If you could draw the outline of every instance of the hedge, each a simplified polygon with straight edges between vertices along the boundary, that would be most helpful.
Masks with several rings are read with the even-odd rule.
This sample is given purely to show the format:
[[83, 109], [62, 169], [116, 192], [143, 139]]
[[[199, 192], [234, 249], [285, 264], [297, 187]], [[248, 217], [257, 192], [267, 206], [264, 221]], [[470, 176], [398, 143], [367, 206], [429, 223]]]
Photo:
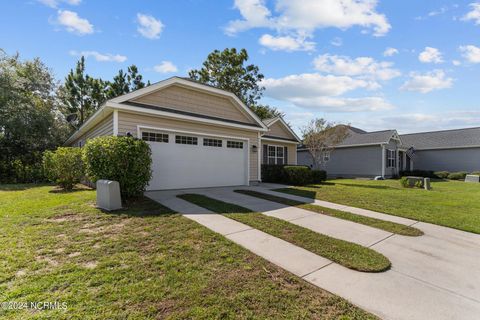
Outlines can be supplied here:
[[60, 147], [53, 151], [45, 151], [43, 157], [43, 166], [46, 177], [51, 181], [56, 183], [65, 190], [72, 190], [75, 184], [79, 183], [84, 176], [84, 165], [82, 159], [82, 151], [80, 148], [70, 147]]
[[453, 172], [449, 174], [447, 178], [451, 180], [464, 180], [466, 176], [469, 173], [462, 171], [460, 172]]
[[261, 169], [262, 171], [262, 181], [265, 182], [278, 183], [282, 183], [296, 185], [303, 185], [313, 183], [320, 183], [325, 180], [327, 175], [326, 171], [320, 170], [312, 170], [306, 166], [282, 165], [277, 165], [263, 164]]
[[101, 179], [115, 180], [119, 182], [122, 197], [127, 198], [140, 196], [145, 190], [151, 178], [152, 173], [151, 168], [151, 153], [150, 146], [145, 141], [130, 137], [124, 137], [106, 136], [104, 137], [99, 137], [89, 140], [84, 147], [83, 159], [85, 163], [87, 178], [94, 182]]

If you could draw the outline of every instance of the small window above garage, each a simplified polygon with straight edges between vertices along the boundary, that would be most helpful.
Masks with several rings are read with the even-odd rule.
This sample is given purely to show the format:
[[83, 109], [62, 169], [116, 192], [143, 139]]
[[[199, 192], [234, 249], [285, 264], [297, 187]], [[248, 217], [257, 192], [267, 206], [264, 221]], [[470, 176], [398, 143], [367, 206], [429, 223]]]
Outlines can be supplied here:
[[169, 138], [168, 134], [163, 133], [149, 132], [143, 131], [142, 134], [142, 140], [146, 141], [157, 142], [169, 143]]
[[203, 145], [206, 146], [218, 147], [222, 147], [222, 140], [219, 139], [205, 138], [203, 140]]
[[227, 141], [227, 148], [230, 148], [243, 149], [243, 142], [237, 141]]
[[178, 135], [176, 135], [175, 138], [175, 143], [178, 144], [197, 145], [198, 143], [198, 139], [197, 137]]

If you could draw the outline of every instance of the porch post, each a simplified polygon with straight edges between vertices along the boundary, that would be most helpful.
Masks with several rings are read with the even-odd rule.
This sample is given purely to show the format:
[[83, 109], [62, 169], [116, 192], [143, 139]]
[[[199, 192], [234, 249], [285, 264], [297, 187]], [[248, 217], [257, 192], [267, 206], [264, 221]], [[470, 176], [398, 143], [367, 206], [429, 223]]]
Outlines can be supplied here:
[[381, 173], [382, 177], [385, 177], [385, 173], [386, 159], [386, 153], [385, 146], [386, 145], [382, 144], [382, 168]]

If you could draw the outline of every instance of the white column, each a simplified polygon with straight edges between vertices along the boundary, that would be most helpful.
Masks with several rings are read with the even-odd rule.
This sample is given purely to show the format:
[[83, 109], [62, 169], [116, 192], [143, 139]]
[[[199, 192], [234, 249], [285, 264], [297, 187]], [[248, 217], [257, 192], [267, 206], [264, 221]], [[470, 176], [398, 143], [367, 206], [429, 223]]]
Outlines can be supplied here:
[[381, 173], [382, 171], [382, 177], [385, 177], [386, 158], [386, 152], [385, 145], [382, 145], [382, 168]]

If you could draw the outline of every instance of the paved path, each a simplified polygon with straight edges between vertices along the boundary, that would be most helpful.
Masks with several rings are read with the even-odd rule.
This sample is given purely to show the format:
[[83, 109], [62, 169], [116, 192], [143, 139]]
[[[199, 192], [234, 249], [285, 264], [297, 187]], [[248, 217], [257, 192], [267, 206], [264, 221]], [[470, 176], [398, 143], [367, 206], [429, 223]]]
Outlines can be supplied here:
[[[359, 306], [386, 319], [480, 319], [480, 236], [473, 234], [434, 225], [360, 209], [307, 199], [320, 205], [370, 216], [409, 225], [413, 224], [424, 232], [424, 237], [409, 237], [393, 235], [371, 232], [370, 227], [354, 224], [350, 222], [330, 217], [326, 221], [322, 215], [233, 192], [234, 188], [211, 188], [194, 190], [149, 192], [148, 196], [180, 212], [191, 213], [186, 216], [202, 224], [311, 283], [345, 298]], [[284, 241], [217, 214], [210, 214], [204, 209], [197, 207], [175, 197], [178, 193], [199, 193], [234, 203], [298, 224], [300, 220], [304, 227], [339, 238], [368, 245], [387, 256], [392, 262], [392, 269], [386, 272], [374, 274], [353, 271]], [[251, 189], [291, 198], [295, 197], [277, 193], [261, 187], [250, 187]]]

